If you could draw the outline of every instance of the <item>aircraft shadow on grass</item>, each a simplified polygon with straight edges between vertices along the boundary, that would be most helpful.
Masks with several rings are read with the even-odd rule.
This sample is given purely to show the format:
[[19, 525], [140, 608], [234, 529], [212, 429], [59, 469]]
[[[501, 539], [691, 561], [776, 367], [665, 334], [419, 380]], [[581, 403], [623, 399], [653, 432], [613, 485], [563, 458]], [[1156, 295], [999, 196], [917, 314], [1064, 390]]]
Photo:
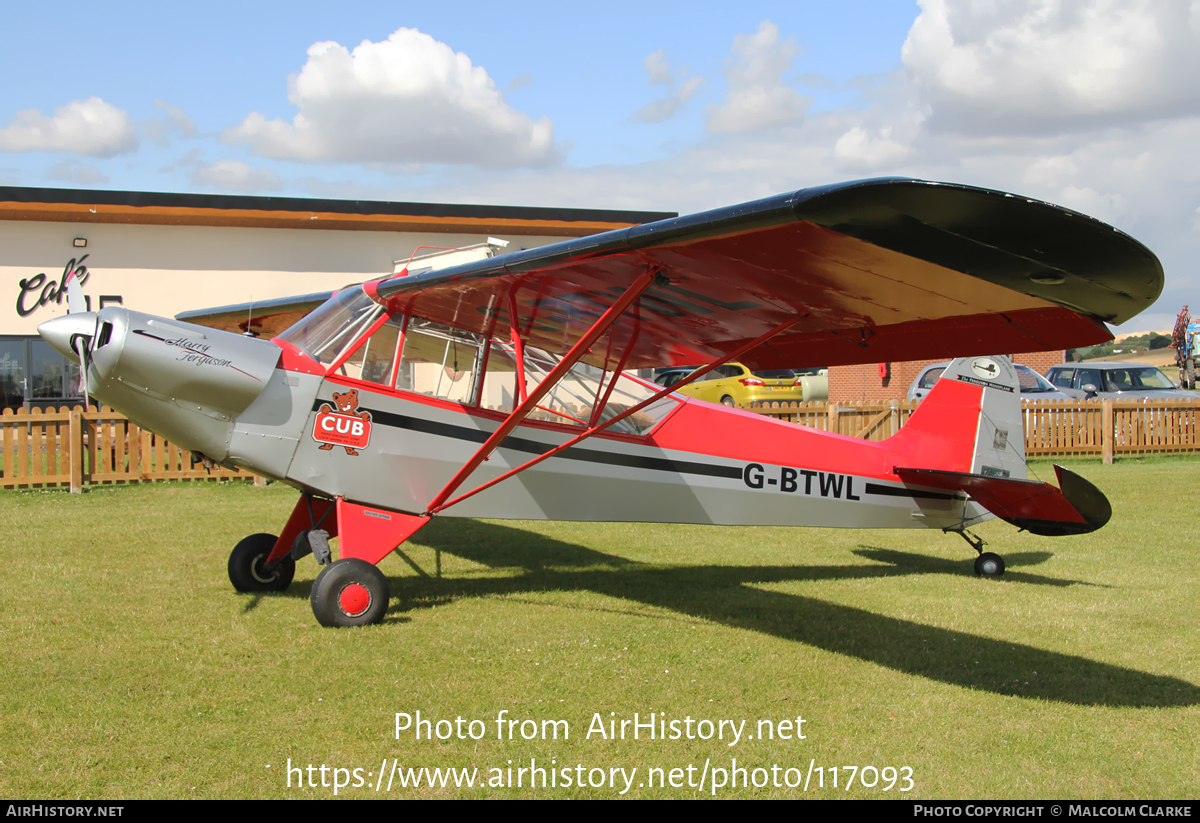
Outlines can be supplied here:
[[[1030, 646], [1014, 640], [999, 640], [913, 622], [799, 595], [762, 590], [755, 585], [785, 582], [879, 578], [929, 574], [971, 575], [972, 559], [954, 561], [874, 547], [861, 547], [853, 553], [881, 564], [872, 566], [652, 566], [504, 525], [468, 520], [435, 519], [410, 542], [497, 569], [524, 569], [524, 574], [492, 577], [440, 578], [426, 574], [389, 579], [392, 593], [400, 598], [390, 609], [387, 622], [406, 620], [401, 613], [415, 608], [434, 607], [459, 598], [557, 591], [584, 590], [667, 609], [690, 617], [767, 634], [937, 681], [992, 693], [1084, 705], [1120, 707], [1167, 707], [1200, 704], [1200, 687], [1189, 682]], [[1088, 585], [1081, 582], [1040, 576], [1021, 569], [1044, 562], [1052, 556], [1044, 551], [1009, 554], [1011, 565], [1005, 577], [1010, 583], [1057, 586]]]

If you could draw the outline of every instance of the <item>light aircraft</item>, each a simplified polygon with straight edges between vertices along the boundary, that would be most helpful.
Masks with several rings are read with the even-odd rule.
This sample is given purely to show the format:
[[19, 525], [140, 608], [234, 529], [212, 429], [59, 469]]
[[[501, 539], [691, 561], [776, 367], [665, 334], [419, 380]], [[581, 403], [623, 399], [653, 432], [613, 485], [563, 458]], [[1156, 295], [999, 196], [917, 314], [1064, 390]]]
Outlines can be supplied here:
[[[1005, 564], [966, 528], [994, 516], [1042, 536], [1086, 533], [1105, 525], [1112, 511], [1099, 489], [1058, 467], [1059, 487], [1026, 478], [1018, 380], [1009, 358], [986, 353], [1063, 349], [1111, 340], [1106, 323], [1122, 323], [1155, 301], [1164, 277], [1156, 256], [1131, 238], [1092, 218], [1042, 202], [979, 188], [904, 179], [877, 179], [813, 188], [750, 203], [422, 271], [416, 263], [396, 274], [329, 293], [157, 317], [115, 306], [88, 313], [68, 293], [69, 313], [38, 328], [60, 353], [81, 360], [88, 393], [211, 463], [241, 467], [296, 487], [301, 495], [279, 535], [250, 534], [229, 555], [229, 578], [238, 591], [281, 591], [292, 582], [296, 560], [312, 552], [323, 567], [310, 590], [313, 613], [323, 626], [353, 626], [381, 621], [388, 605], [389, 583], [375, 565], [435, 516], [879, 528], [927, 528], [962, 534], [977, 552], [976, 573], [1001, 575]], [[957, 357], [899, 434], [872, 443], [691, 399], [628, 374], [639, 368], [704, 363], [690, 381], [733, 359], [759, 369]]]

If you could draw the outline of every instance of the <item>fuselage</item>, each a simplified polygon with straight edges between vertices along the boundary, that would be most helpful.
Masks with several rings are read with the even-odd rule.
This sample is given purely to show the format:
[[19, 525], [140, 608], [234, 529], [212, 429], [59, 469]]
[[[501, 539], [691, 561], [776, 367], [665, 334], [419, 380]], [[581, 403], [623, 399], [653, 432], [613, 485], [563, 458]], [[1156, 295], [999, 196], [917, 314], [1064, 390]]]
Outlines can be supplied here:
[[[502, 340], [469, 339], [415, 318], [368, 316], [330, 352], [314, 342], [313, 332], [264, 341], [113, 307], [98, 312], [70, 316], [42, 325], [42, 335], [69, 357], [73, 334], [93, 336], [88, 374], [91, 394], [141, 425], [220, 464], [241, 467], [287, 483], [307, 493], [419, 515], [505, 419], [522, 397], [518, 377], [533, 385], [552, 358], [544, 353], [526, 353], [524, 375], [515, 366], [513, 349]], [[908, 488], [893, 475], [893, 468], [918, 464], [910, 444], [865, 441], [670, 394], [625, 421], [442, 511], [449, 516], [500, 518], [841, 527], [948, 528], [988, 515], [962, 493]], [[579, 435], [588, 427], [658, 391], [653, 385], [622, 374], [604, 403], [604, 372], [586, 367], [572, 371], [528, 418], [471, 474], [458, 493], [468, 491]], [[924, 466], [940, 458], [926, 453]], [[937, 440], [922, 445], [937, 452]]]

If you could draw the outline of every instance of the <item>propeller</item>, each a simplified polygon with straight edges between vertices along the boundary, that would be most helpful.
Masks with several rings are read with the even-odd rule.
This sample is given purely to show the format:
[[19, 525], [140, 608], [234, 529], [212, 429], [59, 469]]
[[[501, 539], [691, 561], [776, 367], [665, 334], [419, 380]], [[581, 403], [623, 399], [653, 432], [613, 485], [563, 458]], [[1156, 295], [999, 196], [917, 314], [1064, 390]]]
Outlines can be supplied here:
[[[73, 334], [70, 341], [71, 348], [78, 354], [81, 372], [81, 386], [83, 393], [86, 407], [88, 403], [89, 390], [88, 379], [88, 369], [90, 361], [90, 345], [95, 336], [94, 330], [91, 336], [80, 334]], [[72, 268], [65, 277], [68, 309], [68, 315], [86, 313], [88, 309], [87, 302], [75, 270]]]

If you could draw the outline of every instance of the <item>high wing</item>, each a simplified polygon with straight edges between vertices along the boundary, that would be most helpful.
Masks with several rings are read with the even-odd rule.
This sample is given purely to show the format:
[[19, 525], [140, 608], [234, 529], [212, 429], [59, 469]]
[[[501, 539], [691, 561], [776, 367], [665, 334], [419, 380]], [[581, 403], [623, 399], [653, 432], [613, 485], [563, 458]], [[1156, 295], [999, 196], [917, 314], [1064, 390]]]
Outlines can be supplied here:
[[267, 338], [272, 338], [289, 327], [326, 301], [334, 292], [326, 292], [239, 304], [219, 308], [188, 311], [176, 315], [176, 319], [236, 333], [246, 333]]
[[[597, 366], [626, 369], [711, 362], [790, 322], [787, 328], [739, 358], [754, 369], [953, 357], [968, 352], [1015, 352], [1063, 349], [1111, 340], [1106, 323], [1120, 324], [1149, 306], [1161, 292], [1164, 274], [1156, 257], [1137, 241], [1100, 221], [1051, 204], [986, 189], [907, 179], [876, 179], [806, 189], [737, 206], [632, 227], [421, 274], [390, 277], [368, 284], [368, 290], [394, 310], [484, 334], [506, 333], [513, 312], [524, 343], [559, 355], [570, 349], [638, 278], [653, 273], [654, 285], [612, 326], [606, 346], [599, 340], [582, 359]], [[272, 301], [255, 327], [270, 333], [313, 306], [322, 295], [310, 295], [301, 301]], [[178, 315], [181, 320], [222, 327], [248, 315], [246, 305]]]

